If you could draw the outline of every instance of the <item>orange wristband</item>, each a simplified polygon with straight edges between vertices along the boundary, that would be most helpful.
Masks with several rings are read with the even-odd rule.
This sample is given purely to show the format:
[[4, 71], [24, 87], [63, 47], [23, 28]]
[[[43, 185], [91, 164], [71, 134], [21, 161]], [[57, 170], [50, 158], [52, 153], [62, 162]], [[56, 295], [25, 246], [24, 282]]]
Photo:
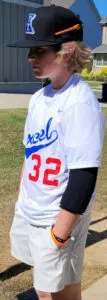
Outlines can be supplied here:
[[51, 236], [54, 242], [57, 246], [61, 248], [62, 247], [68, 242], [69, 238], [69, 236], [65, 242], [61, 242], [57, 240], [54, 234], [53, 229], [53, 225], [51, 228]]

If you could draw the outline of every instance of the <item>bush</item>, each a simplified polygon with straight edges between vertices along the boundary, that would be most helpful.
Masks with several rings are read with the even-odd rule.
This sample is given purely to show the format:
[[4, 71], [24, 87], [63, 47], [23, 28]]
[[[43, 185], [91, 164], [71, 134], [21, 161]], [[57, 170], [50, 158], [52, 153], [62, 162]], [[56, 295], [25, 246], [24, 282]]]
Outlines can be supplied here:
[[94, 70], [91, 70], [88, 75], [88, 80], [95, 80], [95, 75], [93, 71]]
[[104, 81], [104, 78], [107, 77], [107, 67], [103, 67], [99, 68], [100, 69], [96, 72], [95, 76], [96, 80], [100, 81]]
[[104, 77], [105, 76], [106, 78], [107, 74], [107, 67], [103, 67], [100, 69]]
[[95, 76], [96, 80], [100, 81], [104, 81], [104, 74], [102, 68], [101, 68], [96, 72]]
[[84, 68], [81, 73], [82, 78], [88, 80], [88, 78], [89, 72], [87, 68]]
[[104, 81], [104, 78], [107, 77], [107, 67], [103, 67], [99, 68], [99, 69], [95, 74], [92, 69], [90, 72], [87, 68], [86, 68], [82, 70], [81, 74], [82, 78], [86, 80], [90, 80], [91, 82], [91, 80], [102, 81], [100, 82]]

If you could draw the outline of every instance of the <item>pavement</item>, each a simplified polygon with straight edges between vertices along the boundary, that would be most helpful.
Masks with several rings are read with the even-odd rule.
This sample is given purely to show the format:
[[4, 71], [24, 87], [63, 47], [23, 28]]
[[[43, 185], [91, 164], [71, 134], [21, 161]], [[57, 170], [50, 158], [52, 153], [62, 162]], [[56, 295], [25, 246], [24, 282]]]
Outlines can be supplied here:
[[82, 296], [82, 300], [107, 300], [107, 275], [105, 275], [105, 276], [98, 280], [93, 284], [86, 290], [83, 292]]
[[[30, 98], [32, 94], [33, 93], [29, 94], [15, 94], [17, 93], [13, 94], [9, 93], [10, 94], [6, 93], [0, 93], [0, 109], [8, 109], [23, 108], [27, 108], [29, 103]], [[107, 107], [107, 103], [101, 103], [102, 106]]]
[[0, 109], [8, 109], [23, 108], [27, 108], [28, 106], [29, 101], [31, 96], [30, 94], [9, 94], [5, 93], [4, 95], [4, 93], [2, 94], [1, 92], [0, 97]]
[[[1, 93], [0, 96], [0, 109], [8, 109], [23, 108], [27, 108], [28, 106], [29, 101], [31, 96], [31, 94], [7, 94]], [[107, 300], [107, 275], [104, 276], [96, 281], [96, 282], [91, 285], [90, 286], [89, 288], [84, 291], [83, 290], [82, 296], [82, 300]], [[102, 106], [107, 107], [107, 104], [101, 104]]]

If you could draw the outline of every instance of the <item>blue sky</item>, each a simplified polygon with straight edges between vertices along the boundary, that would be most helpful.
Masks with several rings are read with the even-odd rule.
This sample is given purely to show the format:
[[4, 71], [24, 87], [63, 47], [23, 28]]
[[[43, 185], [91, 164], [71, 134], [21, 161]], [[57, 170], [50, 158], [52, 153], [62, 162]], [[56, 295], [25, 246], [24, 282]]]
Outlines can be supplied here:
[[107, 0], [94, 0], [94, 2], [101, 16], [102, 17], [107, 16]]

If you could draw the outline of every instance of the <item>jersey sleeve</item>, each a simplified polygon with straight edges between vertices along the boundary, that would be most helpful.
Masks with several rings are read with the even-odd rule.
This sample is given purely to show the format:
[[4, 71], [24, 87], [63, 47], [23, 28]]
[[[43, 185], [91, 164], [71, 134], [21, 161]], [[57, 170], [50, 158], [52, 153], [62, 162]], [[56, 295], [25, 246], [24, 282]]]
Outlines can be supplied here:
[[65, 113], [63, 125], [64, 135], [64, 146], [67, 165], [68, 169], [84, 168], [91, 167], [99, 167], [101, 163], [101, 157], [103, 145], [104, 135], [104, 130], [105, 124], [103, 115], [101, 111], [97, 108], [85, 103], [77, 103], [72, 107]]

